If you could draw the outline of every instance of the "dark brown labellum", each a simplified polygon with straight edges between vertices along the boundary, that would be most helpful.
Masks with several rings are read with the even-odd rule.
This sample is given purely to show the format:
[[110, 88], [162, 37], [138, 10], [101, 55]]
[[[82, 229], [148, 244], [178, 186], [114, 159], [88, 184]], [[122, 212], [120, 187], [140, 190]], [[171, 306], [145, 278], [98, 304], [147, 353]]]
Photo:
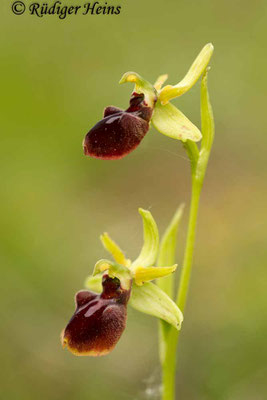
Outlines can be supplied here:
[[85, 155], [96, 158], [109, 160], [121, 158], [128, 154], [136, 148], [149, 130], [149, 122], [152, 116], [153, 109], [147, 106], [144, 100], [144, 94], [133, 93], [133, 94], [130, 100], [130, 105], [128, 109], [124, 111], [116, 107], [110, 106], [104, 110], [104, 118], [97, 123], [87, 134], [84, 140], [83, 146]]
[[126, 326], [127, 306], [130, 294], [130, 290], [125, 290], [121, 288], [119, 279], [110, 277], [104, 274], [102, 282], [103, 291], [100, 295], [89, 291], [81, 291], [76, 294], [76, 309], [74, 314], [62, 334], [62, 345], [67, 347], [73, 354], [80, 356], [84, 355], [93, 356], [100, 356], [109, 353], [116, 345]]

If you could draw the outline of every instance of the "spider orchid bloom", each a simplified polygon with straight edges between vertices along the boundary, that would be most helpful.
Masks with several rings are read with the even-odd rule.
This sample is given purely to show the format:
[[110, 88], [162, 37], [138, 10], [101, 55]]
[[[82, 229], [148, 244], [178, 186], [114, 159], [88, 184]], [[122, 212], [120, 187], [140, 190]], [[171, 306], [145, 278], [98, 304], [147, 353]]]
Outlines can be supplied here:
[[105, 233], [100, 237], [105, 248], [112, 256], [115, 261], [103, 260], [97, 261], [92, 275], [87, 278], [85, 285], [89, 290], [82, 290], [76, 294], [76, 310], [62, 334], [62, 345], [76, 355], [102, 356], [108, 353], [115, 347], [125, 328], [127, 315], [127, 304], [140, 311], [164, 320], [179, 330], [183, 320], [183, 315], [173, 300], [157, 285], [150, 281], [167, 276], [176, 271], [177, 265], [165, 267], [157, 267], [153, 266], [157, 258], [159, 246], [159, 237], [156, 223], [149, 211], [141, 209], [139, 211], [143, 219], [144, 243], [139, 256], [134, 262], [129, 261], [117, 244]]
[[185, 142], [189, 140], [196, 142], [200, 141], [202, 137], [200, 130], [178, 109], [172, 104], [168, 102], [174, 98], [182, 95], [188, 92], [206, 70], [213, 52], [213, 45], [210, 43], [204, 47], [195, 60], [184, 78], [176, 85], [167, 85], [162, 88], [169, 75], [161, 75], [153, 85], [134, 72], [129, 72], [125, 73], [119, 83], [132, 82], [136, 84], [130, 100], [130, 105], [128, 109], [124, 110], [111, 106], [104, 109], [104, 116], [87, 134], [83, 142], [84, 154], [91, 157], [109, 160], [122, 158], [134, 150], [139, 144], [149, 130], [150, 122], [152, 122], [155, 128], [161, 133], [172, 138]]
[[75, 297], [76, 303], [76, 309], [74, 314], [64, 331], [62, 342], [63, 346], [66, 345], [71, 352], [76, 355], [86, 355], [95, 356], [107, 354], [113, 349], [125, 328], [127, 312], [126, 306], [128, 302], [131, 289], [125, 290], [121, 287], [119, 278], [110, 278], [108, 274], [104, 274], [102, 280], [103, 289], [101, 294], [97, 294], [92, 292], [83, 290], [77, 293]]
[[97, 123], [89, 132], [86, 136], [83, 144], [84, 150], [84, 154], [90, 156], [101, 159], [106, 159], [110, 160], [115, 159], [119, 159], [128, 154], [135, 149], [149, 130], [149, 123], [152, 115], [154, 104], [156, 100], [156, 95], [154, 95], [154, 101], [148, 106], [143, 93], [134, 92], [130, 99], [130, 106], [126, 111], [112, 106], [107, 107], [104, 111], [104, 118]]

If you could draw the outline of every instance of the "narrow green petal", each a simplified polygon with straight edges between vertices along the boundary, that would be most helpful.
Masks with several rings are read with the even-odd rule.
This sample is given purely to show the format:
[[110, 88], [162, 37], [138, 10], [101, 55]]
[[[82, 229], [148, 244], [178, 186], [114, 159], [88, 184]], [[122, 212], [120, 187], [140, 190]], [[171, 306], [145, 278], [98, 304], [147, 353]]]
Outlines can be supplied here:
[[[181, 204], [177, 210], [175, 214], [167, 228], [161, 240], [159, 254], [157, 264], [159, 268], [165, 265], [170, 265], [174, 264], [175, 260], [177, 239], [177, 235], [178, 229], [182, 216], [184, 208], [184, 204]], [[157, 281], [158, 286], [164, 291], [172, 298], [173, 296], [173, 285], [174, 275], [169, 276], [164, 278]]]
[[137, 286], [134, 282], [132, 289], [130, 300], [130, 305], [137, 310], [144, 313], [154, 316], [163, 320], [167, 322], [173, 326], [178, 330], [180, 330], [183, 319], [182, 313], [174, 302], [170, 298], [166, 293], [161, 290], [158, 286], [150, 282], [145, 284], [142, 286]]
[[160, 278], [168, 276], [173, 273], [176, 269], [177, 268], [177, 264], [174, 265], [169, 267], [136, 267], [134, 273], [134, 275], [135, 283], [139, 286], [143, 285], [146, 282], [148, 282], [158, 278]]
[[104, 233], [104, 234], [100, 236], [100, 238], [104, 247], [113, 257], [116, 262], [123, 265], [128, 265], [128, 260], [126, 259], [124, 254], [118, 245], [109, 237], [108, 233]]
[[191, 66], [185, 77], [178, 84], [174, 86], [170, 85], [165, 86], [159, 94], [159, 98], [162, 104], [166, 104], [171, 99], [182, 95], [188, 91], [197, 81], [204, 72], [208, 65], [214, 49], [213, 45], [210, 43], [205, 45]]
[[147, 103], [150, 107], [154, 107], [155, 102], [157, 98], [157, 95], [155, 89], [152, 84], [143, 78], [138, 74], [134, 72], [131, 71], [124, 74], [119, 82], [120, 84], [124, 83], [129, 82], [135, 83], [135, 87], [134, 91], [138, 93], [142, 93], [145, 95], [145, 99]]
[[132, 264], [131, 269], [134, 271], [135, 268], [140, 266], [145, 267], [150, 267], [155, 263], [158, 251], [159, 243], [159, 238], [158, 229], [155, 221], [150, 212], [146, 210], [139, 208], [139, 212], [142, 217], [143, 221], [144, 243], [141, 251], [139, 256]]
[[164, 75], [160, 75], [157, 79], [153, 86], [154, 86], [154, 88], [158, 91], [160, 90], [165, 82], [168, 78], [168, 74], [162, 74]]
[[202, 137], [201, 133], [197, 127], [179, 110], [172, 104], [170, 103], [163, 105], [157, 100], [156, 106], [153, 113], [152, 122], [156, 129], [161, 133], [172, 138], [177, 139], [182, 141], [191, 140], [195, 142], [199, 141]]

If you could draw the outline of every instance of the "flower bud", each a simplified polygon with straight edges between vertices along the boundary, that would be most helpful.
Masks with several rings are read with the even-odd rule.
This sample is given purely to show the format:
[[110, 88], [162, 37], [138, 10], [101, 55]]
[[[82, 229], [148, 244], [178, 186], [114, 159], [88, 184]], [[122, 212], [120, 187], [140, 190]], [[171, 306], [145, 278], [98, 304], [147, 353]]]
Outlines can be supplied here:
[[87, 134], [83, 142], [84, 154], [96, 158], [110, 160], [115, 159], [119, 159], [130, 153], [132, 151], [137, 147], [149, 129], [149, 122], [152, 116], [153, 109], [146, 104], [143, 93], [138, 93], [134, 92], [131, 97], [130, 101], [130, 105], [128, 109], [124, 111], [116, 107], [110, 106], [104, 110], [104, 118], [97, 123]]
[[121, 336], [126, 326], [127, 309], [127, 305], [130, 295], [130, 290], [126, 290], [122, 289], [119, 278], [110, 278], [106, 273], [102, 280], [103, 291], [100, 295], [93, 292], [83, 290], [76, 294], [76, 309], [74, 314], [62, 334], [62, 345], [67, 347], [73, 354], [80, 356], [84, 355], [93, 356], [99, 356], [107, 354], [114, 348]]

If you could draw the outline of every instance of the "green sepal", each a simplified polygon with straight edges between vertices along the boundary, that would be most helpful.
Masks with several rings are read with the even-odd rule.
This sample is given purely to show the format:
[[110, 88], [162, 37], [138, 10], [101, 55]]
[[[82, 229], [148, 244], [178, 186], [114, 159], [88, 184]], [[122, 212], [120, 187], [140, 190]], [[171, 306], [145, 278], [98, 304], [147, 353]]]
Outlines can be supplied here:
[[209, 43], [205, 45], [197, 57], [194, 61], [186, 75], [178, 84], [174, 86], [170, 85], [165, 86], [161, 91], [159, 95], [159, 99], [162, 104], [166, 104], [172, 99], [180, 96], [190, 90], [200, 77], [205, 71], [208, 65], [214, 49], [213, 44]]
[[158, 251], [159, 243], [159, 237], [157, 225], [154, 219], [149, 211], [139, 208], [139, 212], [142, 217], [143, 221], [144, 243], [140, 254], [136, 260], [131, 265], [130, 269], [134, 271], [135, 267], [149, 267], [155, 264], [156, 259]]
[[176, 328], [178, 330], [180, 330], [183, 319], [183, 315], [173, 300], [163, 291], [156, 285], [150, 282], [148, 282], [142, 286], [138, 286], [134, 283], [133, 283], [130, 300], [129, 304], [135, 309], [146, 314], [152, 315], [165, 321]]
[[174, 139], [180, 140], [184, 142], [190, 140], [196, 142], [202, 139], [202, 135], [199, 129], [179, 110], [171, 103], [164, 105], [158, 100], [155, 107], [152, 119], [152, 123], [159, 132], [165, 135]]
[[130, 82], [135, 83], [135, 87], [134, 91], [137, 93], [143, 93], [145, 96], [145, 100], [148, 105], [149, 106], [153, 108], [157, 98], [157, 94], [155, 89], [152, 84], [143, 78], [138, 74], [134, 72], [131, 71], [124, 74], [119, 82], [119, 84]]

